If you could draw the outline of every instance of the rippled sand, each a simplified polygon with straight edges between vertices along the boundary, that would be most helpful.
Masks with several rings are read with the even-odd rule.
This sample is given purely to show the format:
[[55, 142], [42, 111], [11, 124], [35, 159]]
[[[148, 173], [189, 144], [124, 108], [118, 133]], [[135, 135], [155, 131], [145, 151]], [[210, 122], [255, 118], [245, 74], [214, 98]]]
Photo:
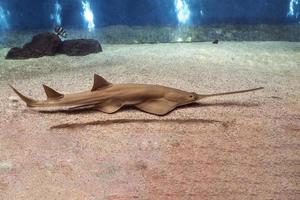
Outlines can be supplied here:
[[[300, 43], [277, 42], [243, 43], [226, 42], [215, 45], [208, 43], [133, 45], [104, 45], [104, 53], [80, 57], [57, 56], [19, 61], [3, 60], [8, 48], [0, 51], [0, 199], [173, 199], [299, 199], [300, 145]], [[158, 117], [144, 113], [134, 109], [125, 109], [113, 115], [109, 115], [96, 111], [73, 113], [39, 113], [28, 110], [22, 102], [15, 102], [17, 98], [7, 84], [12, 84], [25, 94], [40, 99], [45, 98], [41, 85], [45, 83], [61, 92], [70, 93], [91, 88], [94, 73], [101, 75], [114, 84], [128, 82], [161, 84], [199, 93], [209, 93], [236, 90], [264, 86], [265, 90], [252, 93], [206, 99], [199, 104], [178, 109], [164, 117]]]

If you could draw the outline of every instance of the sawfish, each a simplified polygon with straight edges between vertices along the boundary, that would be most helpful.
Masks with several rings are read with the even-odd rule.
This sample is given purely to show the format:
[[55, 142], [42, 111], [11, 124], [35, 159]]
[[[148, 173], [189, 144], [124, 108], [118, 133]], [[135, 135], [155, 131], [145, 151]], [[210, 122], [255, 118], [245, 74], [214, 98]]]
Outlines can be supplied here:
[[96, 74], [94, 76], [94, 83], [91, 90], [72, 94], [63, 94], [58, 92], [46, 85], [43, 85], [47, 98], [47, 100], [35, 100], [25, 96], [12, 86], [9, 85], [18, 96], [26, 103], [29, 108], [39, 111], [71, 111], [81, 109], [96, 109], [105, 113], [114, 113], [121, 109], [124, 106], [133, 106], [148, 113], [162, 116], [167, 114], [178, 107], [196, 102], [204, 98], [250, 92], [263, 89], [263, 87], [255, 88], [246, 90], [242, 90], [230, 92], [211, 94], [198, 94], [194, 92], [189, 92], [169, 87], [158, 85], [128, 83], [130, 84], [113, 84]]

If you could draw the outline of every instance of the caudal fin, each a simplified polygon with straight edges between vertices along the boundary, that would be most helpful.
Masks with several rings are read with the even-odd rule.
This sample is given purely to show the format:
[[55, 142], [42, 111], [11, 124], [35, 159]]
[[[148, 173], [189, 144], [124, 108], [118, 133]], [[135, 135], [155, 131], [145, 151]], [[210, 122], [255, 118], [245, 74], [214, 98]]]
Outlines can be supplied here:
[[258, 87], [260, 88], [256, 88], [245, 90], [236, 91], [230, 92], [221, 93], [211, 94], [206, 95], [198, 94], [198, 98], [200, 99], [208, 97], [219, 96], [228, 95], [242, 93], [250, 92], [258, 90], [261, 90], [265, 88], [263, 87]]
[[8, 84], [19, 97], [26, 103], [28, 107], [31, 107], [36, 101], [32, 99], [27, 97], [22, 94], [12, 86], [9, 84]]

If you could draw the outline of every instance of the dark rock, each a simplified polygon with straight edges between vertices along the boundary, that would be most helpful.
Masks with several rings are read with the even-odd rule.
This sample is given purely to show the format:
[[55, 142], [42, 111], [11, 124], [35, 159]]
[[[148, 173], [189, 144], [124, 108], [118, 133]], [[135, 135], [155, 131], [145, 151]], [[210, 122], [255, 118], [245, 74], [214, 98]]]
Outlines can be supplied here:
[[42, 33], [33, 37], [32, 42], [24, 45], [23, 49], [27, 49], [30, 50], [38, 55], [44, 56], [42, 55], [51, 56], [55, 55], [58, 49], [61, 44], [61, 39], [56, 34], [52, 33]]
[[28, 58], [29, 56], [30, 55], [26, 54], [25, 50], [24, 52], [22, 48], [14, 47], [15, 48], [11, 48], [7, 54], [6, 57], [6, 59], [20, 59], [24, 58], [23, 59], [27, 57]]
[[88, 39], [68, 40], [62, 42], [60, 37], [53, 33], [49, 33], [45, 32], [47, 33], [42, 33], [34, 36], [31, 42], [24, 45], [23, 48], [11, 48], [7, 55], [5, 59], [21, 59], [36, 58], [44, 56], [53, 56], [58, 53], [65, 54], [71, 56], [82, 56], [87, 55], [91, 53], [97, 53], [102, 51], [102, 48], [100, 44], [97, 40]]
[[219, 40], [217, 39], [212, 42], [214, 44], [218, 44], [219, 42]]
[[102, 52], [102, 48], [100, 44], [97, 40], [89, 39], [78, 39], [76, 40], [67, 40], [63, 41], [58, 51], [58, 53], [65, 54], [71, 56], [84, 56], [89, 54], [94, 53]]
[[34, 36], [31, 42], [24, 45], [23, 48], [12, 48], [8, 53], [6, 57], [6, 59], [21, 59], [36, 58], [44, 56], [54, 56], [58, 50], [61, 44], [61, 41], [59, 37], [55, 34], [45, 32], [47, 33], [42, 33]]

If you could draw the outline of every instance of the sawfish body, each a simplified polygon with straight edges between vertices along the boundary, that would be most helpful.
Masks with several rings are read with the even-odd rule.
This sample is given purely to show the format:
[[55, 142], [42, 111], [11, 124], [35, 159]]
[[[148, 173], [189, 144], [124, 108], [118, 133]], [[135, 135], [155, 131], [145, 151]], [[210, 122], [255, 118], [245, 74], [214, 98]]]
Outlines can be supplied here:
[[139, 109], [146, 112], [157, 115], [164, 115], [178, 107], [195, 102], [203, 98], [215, 96], [225, 95], [248, 92], [258, 90], [263, 88], [257, 88], [246, 90], [224, 93], [205, 95], [197, 94], [193, 92], [188, 92], [173, 88], [158, 85], [142, 84], [111, 84], [99, 75], [95, 75], [93, 88], [89, 91], [71, 94], [62, 94], [43, 84], [47, 99], [48, 100], [40, 101], [29, 98], [25, 96], [11, 86], [14, 91], [22, 100], [26, 102], [27, 106], [33, 109], [41, 111], [49, 111], [72, 110], [91, 108], [99, 110], [106, 113], [114, 113], [124, 106], [128, 106], [129, 105], [134, 106]]

